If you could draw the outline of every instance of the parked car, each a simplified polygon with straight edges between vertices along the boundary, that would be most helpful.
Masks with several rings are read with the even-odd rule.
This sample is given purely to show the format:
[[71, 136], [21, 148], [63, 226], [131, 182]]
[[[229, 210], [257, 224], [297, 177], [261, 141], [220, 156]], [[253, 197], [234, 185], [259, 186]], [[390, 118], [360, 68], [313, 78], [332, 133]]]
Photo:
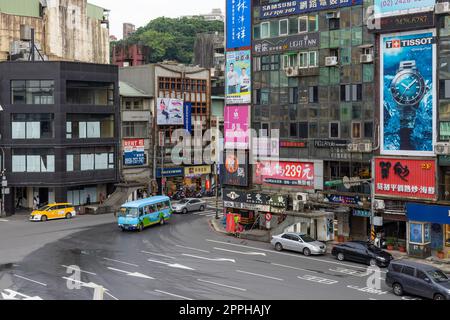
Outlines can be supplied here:
[[186, 198], [172, 205], [173, 211], [176, 213], [180, 213], [187, 214], [188, 212], [199, 211], [204, 211], [206, 208], [206, 202], [202, 200], [195, 198]]
[[376, 265], [380, 267], [387, 267], [393, 259], [392, 255], [368, 242], [360, 241], [352, 241], [341, 244], [335, 246], [332, 250], [332, 255], [340, 261], [346, 260], [363, 263], [370, 265]]
[[306, 256], [315, 255], [321, 255], [326, 253], [326, 246], [324, 243], [317, 241], [309, 236], [304, 234], [296, 233], [286, 233], [278, 235], [272, 237], [271, 243], [277, 251], [281, 251], [285, 249], [300, 252]]
[[386, 275], [386, 284], [393, 289], [394, 295], [401, 296], [405, 293], [407, 293], [425, 298], [437, 300], [450, 300], [450, 279], [444, 272], [432, 266], [405, 260], [391, 262]]
[[68, 203], [57, 203], [53, 204], [49, 204], [32, 212], [30, 217], [30, 221], [40, 221], [44, 222], [48, 220], [59, 219], [70, 219], [76, 216], [76, 212], [75, 208], [72, 204]]

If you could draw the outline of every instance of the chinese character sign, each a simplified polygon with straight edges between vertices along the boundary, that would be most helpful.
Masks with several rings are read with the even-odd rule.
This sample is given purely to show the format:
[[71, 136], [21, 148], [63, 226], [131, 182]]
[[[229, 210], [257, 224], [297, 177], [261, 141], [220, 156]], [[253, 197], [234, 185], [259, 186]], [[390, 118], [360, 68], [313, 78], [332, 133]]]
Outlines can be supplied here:
[[249, 170], [248, 159], [247, 154], [240, 152], [226, 152], [224, 164], [222, 169], [223, 179], [223, 184], [226, 185], [235, 186], [248, 187], [249, 183]]
[[227, 30], [227, 49], [233, 49], [251, 46], [251, 0], [227, 0], [227, 9], [226, 13], [227, 17], [227, 22], [226, 26]]
[[386, 155], [434, 156], [433, 147], [436, 140], [436, 85], [434, 79], [436, 78], [435, 31], [416, 33], [398, 33], [381, 36], [381, 66], [380, 70], [381, 116], [381, 154]]
[[382, 158], [377, 158], [375, 162], [375, 195], [384, 195], [394, 197], [409, 198], [428, 199], [432, 200], [437, 198], [436, 179], [436, 164], [435, 160], [420, 160], [404, 159]]
[[436, 2], [435, 0], [412, 0], [408, 1], [392, 0], [374, 0], [375, 15], [379, 17], [380, 16], [389, 16], [402, 14], [406, 14], [416, 12], [420, 12], [433, 10]]
[[301, 187], [304, 189], [314, 189], [314, 163], [294, 162], [258, 161], [255, 166], [255, 184], [278, 185]]
[[245, 150], [249, 148], [249, 105], [244, 105], [242, 106], [226, 106], [224, 110], [224, 127], [225, 145], [225, 149], [245, 149]]
[[250, 50], [245, 50], [243, 51], [239, 51], [227, 52], [226, 56], [227, 60], [226, 67], [226, 101], [228, 105], [233, 104], [249, 104], [251, 101], [251, 75]]
[[124, 163], [123, 161], [124, 166], [140, 166], [145, 165], [145, 146], [144, 139], [128, 139], [123, 141]]

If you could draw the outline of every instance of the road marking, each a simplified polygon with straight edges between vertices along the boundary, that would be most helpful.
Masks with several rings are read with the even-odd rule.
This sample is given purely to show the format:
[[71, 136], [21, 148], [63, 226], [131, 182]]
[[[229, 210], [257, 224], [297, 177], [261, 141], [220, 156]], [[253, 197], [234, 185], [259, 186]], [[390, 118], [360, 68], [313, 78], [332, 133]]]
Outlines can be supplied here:
[[255, 252], [244, 252], [236, 251], [220, 248], [215, 247], [212, 249], [228, 252], [241, 254], [248, 255], [257, 255], [266, 256], [266, 254], [265, 253]]
[[198, 256], [187, 254], [181, 254], [184, 256], [200, 259], [205, 260], [219, 262], [230, 262], [235, 263], [237, 262], [233, 259], [221, 258], [214, 258], [216, 259], [209, 258]]
[[84, 273], [96, 276], [98, 274], [90, 272], [79, 269], [76, 269], [70, 266], [62, 265], [61, 266], [69, 270], [73, 270], [80, 271], [82, 273]]
[[284, 281], [284, 279], [268, 276], [254, 273], [253, 273], [240, 270], [236, 270], [236, 272], [243, 273], [243, 274], [252, 275], [264, 278], [280, 281]]
[[130, 272], [114, 268], [108, 267], [108, 269], [114, 271], [127, 274], [127, 276], [129, 276], [141, 278], [152, 280], [154, 280], [154, 278], [143, 274], [142, 273], [134, 272]]
[[20, 278], [24, 280], [32, 282], [46, 287], [47, 285], [47, 284], [33, 280], [25, 277], [14, 274], [13, 274], [15, 277]]
[[335, 269], [331, 269], [330, 267], [329, 271], [341, 273], [358, 277], [364, 277], [369, 275], [368, 271], [364, 272], [356, 270], [348, 269], [338, 267]]
[[197, 279], [198, 281], [211, 284], [223, 287], [225, 287], [241, 291], [247, 291], [247, 289], [240, 288], [218, 283], [204, 280], [200, 279]]
[[146, 254], [158, 256], [167, 258], [172, 259], [176, 259], [176, 258], [169, 256], [161, 254], [150, 252], [145, 251], [141, 251], [141, 252]]
[[298, 276], [299, 279], [305, 280], [318, 283], [329, 285], [338, 283], [338, 281], [324, 278], [310, 275], [307, 275], [303, 276]]
[[121, 261], [107, 258], [102, 258], [105, 260], [114, 262], [121, 263], [127, 265], [133, 266], [135, 267], [139, 267], [139, 265], [133, 264], [126, 262]]
[[319, 272], [309, 270], [296, 267], [289, 266], [280, 264], [272, 263], [271, 263], [272, 265], [286, 268], [302, 271], [305, 271], [314, 273], [318, 273]]
[[9, 222], [9, 220], [4, 219], [0, 219], [0, 222]]
[[377, 301], [377, 299], [373, 298], [368, 298], [368, 300]]
[[4, 292], [1, 292], [2, 299], [7, 300], [18, 300], [20, 299], [16, 298], [18, 296], [23, 298], [23, 300], [44, 300], [38, 296], [31, 297], [26, 295], [9, 289], [5, 289]]
[[361, 287], [350, 285], [348, 285], [347, 288], [353, 289], [358, 291], [372, 294], [383, 295], [388, 293], [388, 292], [372, 288], [366, 287]]
[[[345, 264], [340, 262], [323, 260], [321, 259], [311, 257], [307, 257], [300, 255], [293, 254], [271, 250], [259, 248], [258, 247], [248, 246], [236, 244], [220, 241], [208, 239], [204, 239], [208, 242], [210, 242], [222, 244], [239, 247], [267, 252], [269, 252], [275, 254], [290, 256], [302, 259], [304, 259], [316, 261], [324, 263], [334, 264], [344, 266], [362, 269], [367, 269], [367, 268], [354, 265]], [[379, 271], [382, 273], [388, 273], [385, 271]]]
[[423, 299], [411, 297], [404, 297], [406, 296], [402, 297], [402, 300], [409, 301], [416, 301], [421, 300]]
[[210, 253], [209, 251], [205, 250], [198, 249], [190, 247], [183, 246], [179, 245], [175, 245], [178, 247], [191, 250], [205, 253]]
[[172, 268], [176, 268], [181, 269], [195, 271], [195, 269], [179, 264], [172, 264], [160, 261], [148, 259], [147, 261], [156, 263], [165, 265]]
[[109, 292], [105, 291], [104, 293], [116, 300], [118, 301], [119, 299], [115, 297], [111, 294]]
[[74, 283], [77, 283], [84, 287], [95, 289], [99, 287], [103, 287], [106, 293], [106, 291], [108, 291], [109, 290], [100, 285], [96, 284], [92, 282], [87, 283], [79, 280], [76, 280], [72, 278], [67, 277], [63, 277], [61, 278]]
[[160, 290], [156, 290], [154, 291], [160, 293], [175, 297], [180, 298], [186, 300], [193, 300], [193, 299], [178, 295], [163, 291]]

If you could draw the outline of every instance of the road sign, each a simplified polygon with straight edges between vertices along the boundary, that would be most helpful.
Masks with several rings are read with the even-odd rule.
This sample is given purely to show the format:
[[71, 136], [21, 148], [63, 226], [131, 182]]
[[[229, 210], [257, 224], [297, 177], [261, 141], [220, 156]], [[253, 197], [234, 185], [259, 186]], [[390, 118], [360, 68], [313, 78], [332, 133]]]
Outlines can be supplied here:
[[271, 215], [273, 214], [267, 213], [265, 216], [265, 218], [267, 222], [271, 221], [273, 216]]

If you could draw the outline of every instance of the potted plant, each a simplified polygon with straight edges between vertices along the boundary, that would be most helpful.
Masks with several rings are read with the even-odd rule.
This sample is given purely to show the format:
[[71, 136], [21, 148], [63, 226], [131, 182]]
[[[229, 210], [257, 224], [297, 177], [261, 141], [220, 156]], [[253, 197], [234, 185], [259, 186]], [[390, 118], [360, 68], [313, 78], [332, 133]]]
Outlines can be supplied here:
[[345, 241], [345, 237], [342, 235], [338, 235], [338, 242], [340, 243], [344, 243]]
[[442, 260], [445, 258], [445, 254], [443, 250], [443, 247], [439, 247], [438, 249], [437, 247], [437, 257]]
[[399, 241], [398, 244], [398, 248], [400, 252], [405, 253], [406, 251], [406, 242], [404, 241]]
[[393, 238], [387, 238], [386, 241], [387, 249], [388, 251], [392, 251], [394, 250], [394, 246], [395, 242]]

